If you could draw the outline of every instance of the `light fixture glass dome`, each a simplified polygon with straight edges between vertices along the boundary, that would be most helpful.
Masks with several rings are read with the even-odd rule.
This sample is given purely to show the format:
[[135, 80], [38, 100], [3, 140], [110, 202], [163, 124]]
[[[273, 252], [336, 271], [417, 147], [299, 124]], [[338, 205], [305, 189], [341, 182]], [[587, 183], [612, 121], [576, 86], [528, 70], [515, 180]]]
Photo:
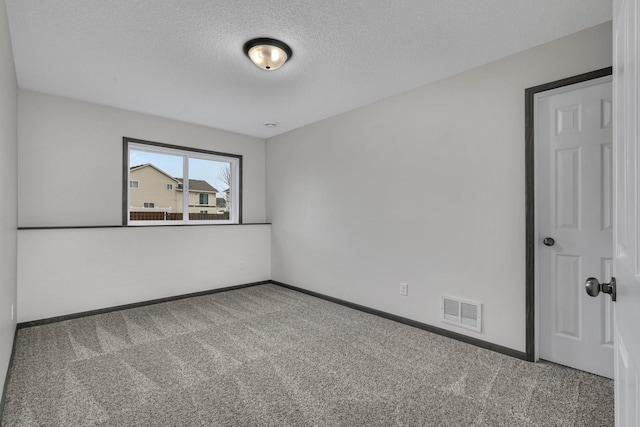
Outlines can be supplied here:
[[248, 41], [244, 46], [244, 51], [245, 53], [255, 65], [264, 70], [271, 71], [278, 69], [292, 56], [292, 52], [288, 45], [275, 39], [263, 38], [259, 38]]

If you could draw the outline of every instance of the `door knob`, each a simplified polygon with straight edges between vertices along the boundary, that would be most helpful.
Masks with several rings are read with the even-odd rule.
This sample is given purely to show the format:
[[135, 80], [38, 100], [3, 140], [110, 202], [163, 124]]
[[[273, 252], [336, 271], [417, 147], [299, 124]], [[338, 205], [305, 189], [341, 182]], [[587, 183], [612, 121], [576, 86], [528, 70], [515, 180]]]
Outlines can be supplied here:
[[610, 283], [600, 283], [597, 278], [589, 277], [585, 282], [585, 289], [588, 295], [594, 297], [598, 296], [600, 292], [610, 294], [612, 301], [616, 302], [616, 281], [614, 277], [612, 277]]
[[555, 240], [554, 239], [550, 237], [547, 237], [543, 239], [543, 244], [547, 246], [553, 246], [555, 244]]

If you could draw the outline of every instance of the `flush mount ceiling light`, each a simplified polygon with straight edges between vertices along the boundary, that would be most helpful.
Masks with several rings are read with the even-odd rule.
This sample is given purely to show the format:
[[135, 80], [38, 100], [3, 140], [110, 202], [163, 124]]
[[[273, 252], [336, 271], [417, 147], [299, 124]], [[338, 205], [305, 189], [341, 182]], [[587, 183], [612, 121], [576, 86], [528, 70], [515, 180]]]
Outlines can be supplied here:
[[278, 40], [267, 38], [258, 38], [248, 41], [244, 46], [244, 52], [251, 60], [255, 65], [264, 70], [271, 71], [278, 69], [292, 56], [292, 50], [288, 45]]

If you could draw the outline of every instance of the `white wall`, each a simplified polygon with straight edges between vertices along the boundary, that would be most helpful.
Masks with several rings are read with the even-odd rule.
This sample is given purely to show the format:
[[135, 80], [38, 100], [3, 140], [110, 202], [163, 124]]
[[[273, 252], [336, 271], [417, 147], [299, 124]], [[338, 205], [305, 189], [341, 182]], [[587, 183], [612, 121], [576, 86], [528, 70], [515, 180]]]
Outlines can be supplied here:
[[[215, 226], [25, 230], [18, 231], [18, 305], [20, 322], [264, 280], [270, 279], [270, 233], [268, 225], [221, 225]], [[265, 140], [176, 121], [19, 89], [18, 98], [18, 184], [19, 196], [18, 223], [20, 227], [88, 226], [122, 225], [122, 136], [243, 155], [243, 223], [263, 223], [265, 219]], [[213, 278], [208, 272], [217, 271]]]
[[122, 137], [128, 137], [189, 147], [243, 155], [243, 223], [260, 223], [265, 221], [265, 141], [260, 139], [177, 121], [20, 89], [19, 94], [19, 227], [106, 225], [122, 225]]
[[6, 5], [4, 0], [0, 0], [0, 384], [4, 384], [5, 377], [11, 352], [16, 321], [11, 318], [11, 305], [16, 302], [17, 269], [16, 264], [17, 188], [17, 85], [6, 12]]
[[247, 225], [241, 226], [140, 227], [97, 229], [19, 230], [18, 235], [19, 313], [18, 321], [22, 322], [212, 289], [266, 280], [270, 279], [270, 225]]
[[[267, 219], [272, 222], [272, 279], [280, 281], [465, 334], [521, 351], [525, 350], [525, 275], [524, 92], [526, 88], [611, 65], [611, 24], [607, 23], [504, 59], [267, 140]], [[444, 294], [483, 302], [483, 333], [475, 333], [439, 322], [439, 298]], [[409, 297], [399, 295], [399, 282], [409, 283]]]

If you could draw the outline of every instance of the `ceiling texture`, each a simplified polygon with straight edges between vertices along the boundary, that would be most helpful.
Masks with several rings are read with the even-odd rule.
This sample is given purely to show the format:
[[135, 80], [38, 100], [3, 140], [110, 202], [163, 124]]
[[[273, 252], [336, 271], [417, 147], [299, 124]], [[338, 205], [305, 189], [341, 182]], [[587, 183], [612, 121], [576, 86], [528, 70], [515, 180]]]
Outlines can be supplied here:
[[[612, 12], [612, 0], [200, 0], [6, 0], [19, 87], [26, 89], [136, 111], [259, 137], [267, 138], [495, 60], [610, 20]], [[244, 42], [256, 37], [270, 37], [284, 41], [293, 49], [292, 59], [277, 71], [260, 71], [243, 53]], [[264, 127], [264, 122], [278, 122], [277, 128]]]

